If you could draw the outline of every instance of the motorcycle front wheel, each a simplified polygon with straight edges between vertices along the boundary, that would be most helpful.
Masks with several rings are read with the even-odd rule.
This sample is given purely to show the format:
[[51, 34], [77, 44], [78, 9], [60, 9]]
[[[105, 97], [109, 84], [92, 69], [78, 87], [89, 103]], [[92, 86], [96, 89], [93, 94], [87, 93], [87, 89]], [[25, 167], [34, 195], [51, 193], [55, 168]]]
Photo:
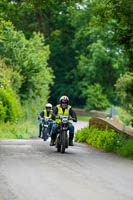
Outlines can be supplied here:
[[65, 151], [67, 140], [67, 131], [62, 131], [61, 142], [61, 153], [65, 153]]
[[48, 130], [48, 128], [45, 128], [43, 131], [43, 138], [45, 142], [48, 138], [47, 134]]
[[58, 135], [56, 140], [56, 144], [57, 152], [60, 152], [61, 151], [61, 147], [60, 136]]

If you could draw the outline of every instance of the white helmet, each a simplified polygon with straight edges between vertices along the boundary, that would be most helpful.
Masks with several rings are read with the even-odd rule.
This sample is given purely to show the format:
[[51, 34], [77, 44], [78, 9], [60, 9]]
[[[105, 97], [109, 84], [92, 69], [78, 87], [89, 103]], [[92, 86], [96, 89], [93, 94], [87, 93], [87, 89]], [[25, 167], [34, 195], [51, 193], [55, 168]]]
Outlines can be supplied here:
[[47, 105], [46, 103], [46, 108], [51, 108], [52, 110], [52, 104], [48, 103]]

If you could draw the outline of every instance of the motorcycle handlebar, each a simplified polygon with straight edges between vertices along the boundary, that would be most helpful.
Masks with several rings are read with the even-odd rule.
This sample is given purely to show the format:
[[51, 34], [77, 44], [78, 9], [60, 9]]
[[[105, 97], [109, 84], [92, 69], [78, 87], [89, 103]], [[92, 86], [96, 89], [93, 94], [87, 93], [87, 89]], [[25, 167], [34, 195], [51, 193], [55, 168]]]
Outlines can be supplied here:
[[[74, 122], [75, 118], [68, 118], [68, 120], [73, 120]], [[61, 120], [63, 118], [60, 117], [58, 117], [54, 119], [58, 119]]]
[[[41, 117], [40, 120], [45, 120], [45, 117]], [[54, 121], [50, 118], [46, 120], [50, 121]]]

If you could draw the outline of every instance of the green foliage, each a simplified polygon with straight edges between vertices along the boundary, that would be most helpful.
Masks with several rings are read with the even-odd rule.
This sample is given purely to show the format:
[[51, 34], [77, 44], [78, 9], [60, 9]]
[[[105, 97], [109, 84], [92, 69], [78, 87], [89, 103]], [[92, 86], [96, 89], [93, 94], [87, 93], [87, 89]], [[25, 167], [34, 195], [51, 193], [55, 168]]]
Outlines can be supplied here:
[[86, 104], [86, 109], [89, 110], [94, 110], [92, 109], [99, 110], [105, 110], [108, 106], [109, 108], [110, 104], [107, 99], [106, 95], [103, 94], [103, 92], [102, 88], [99, 84], [96, 84], [88, 86], [88, 88], [86, 92], [87, 99]]
[[[40, 32], [45, 35], [46, 40], [36, 38], [36, 42], [37, 46], [40, 46], [37, 41], [50, 45], [51, 54], [48, 61], [49, 50], [44, 51], [47, 52], [46, 60], [53, 69], [55, 77], [55, 83], [51, 88], [51, 96], [50, 100], [55, 104], [57, 103], [60, 96], [65, 94], [69, 96], [72, 105], [81, 107], [85, 106], [87, 97], [85, 93], [89, 85], [100, 84], [103, 89], [104, 94], [106, 94], [108, 101], [114, 104], [119, 104], [115, 97], [114, 85], [121, 74], [124, 74], [127, 69], [127, 65], [132, 66], [132, 25], [132, 17], [131, 12], [132, 6], [132, 0], [122, 0], [118, 1], [112, 0], [98, 1], [100, 0], [86, 1], [70, 0], [58, 1], [49, 0], [43, 1], [19, 1], [15, 0], [14, 3], [7, 1], [0, 1], [0, 17], [6, 20], [12, 21], [17, 30], [21, 30], [25, 35], [18, 33], [13, 37], [11, 38], [14, 44], [14, 38], [19, 38], [20, 42], [16, 41], [13, 47], [15, 54], [20, 57], [21, 53], [24, 58], [26, 54], [26, 59], [20, 59], [12, 63], [13, 70], [17, 64], [17, 69], [13, 77], [14, 86], [21, 97], [21, 100], [25, 100], [26, 96], [30, 99], [36, 96], [40, 97], [42, 93], [49, 90], [48, 86], [43, 92], [40, 88], [41, 84], [33, 83], [32, 76], [39, 83], [41, 83], [40, 79], [35, 76], [35, 65], [39, 62], [35, 62], [39, 55], [35, 56], [35, 51], [36, 51], [31, 44], [32, 32]], [[8, 48], [12, 46], [6, 42], [7, 38], [3, 37]], [[49, 91], [47, 95], [42, 97], [42, 98], [47, 100]], [[43, 76], [38, 74], [38, 77], [40, 77], [44, 80]], [[32, 64], [34, 69], [32, 72], [31, 70]], [[13, 31], [8, 27], [9, 32]], [[28, 42], [25, 38], [31, 39]], [[17, 46], [21, 51], [16, 50]], [[15, 55], [12, 60], [16, 60], [16, 59]], [[21, 44], [24, 48], [20, 48]], [[9, 49], [8, 53], [11, 57]], [[27, 69], [29, 70], [29, 74], [27, 73]], [[20, 68], [24, 70], [19, 71]], [[25, 87], [27, 90], [23, 91]], [[22, 63], [25, 63], [24, 67]], [[44, 71], [47, 71], [46, 67]], [[49, 83], [51, 82], [49, 78]]]
[[133, 73], [128, 73], [130, 72], [126, 73], [125, 74], [120, 76], [120, 77], [117, 81], [115, 85], [116, 89], [116, 94], [122, 106], [126, 109], [131, 113], [133, 114], [133, 109], [132, 111], [133, 103]]
[[5, 122], [9, 121], [14, 122], [20, 120], [23, 116], [19, 100], [17, 96], [11, 86], [11, 83], [10, 78], [11, 74], [10, 69], [9, 71], [1, 60], [0, 61], [0, 121], [4, 121]]
[[[83, 103], [87, 103], [84, 100], [87, 99], [85, 93], [87, 89], [88, 85], [93, 85], [96, 83], [100, 84], [109, 101], [112, 103], [119, 103], [116, 100], [114, 90], [114, 85], [121, 74], [125, 73], [128, 60], [125, 55], [123, 46], [118, 43], [114, 38], [114, 32], [113, 27], [117, 24], [116, 20], [112, 19], [102, 27], [96, 26], [91, 26], [91, 21], [94, 16], [92, 12], [95, 12], [95, 6], [89, 1], [84, 2], [84, 9], [75, 10], [72, 20], [72, 24], [75, 29], [75, 33], [72, 45], [75, 50], [76, 54], [77, 67], [74, 68], [75, 75], [73, 80], [76, 80], [76, 86], [77, 94], [80, 94], [80, 99], [83, 99]], [[101, 2], [99, 2], [99, 5], [101, 5]], [[97, 2], [98, 7], [98, 1]]]
[[133, 140], [130, 140], [126, 139], [126, 136], [121, 134], [117, 134], [114, 130], [108, 130], [106, 127], [106, 130], [102, 131], [98, 129], [91, 127], [89, 128], [85, 127], [87, 128], [82, 128], [82, 129], [77, 131], [75, 137], [75, 141], [82, 142], [86, 142], [91, 145], [107, 152], [115, 152], [119, 154], [120, 155], [125, 156], [131, 158], [133, 158]]
[[3, 89], [5, 88], [0, 89], [0, 102], [1, 106], [0, 107], [1, 111], [0, 116], [0, 120], [4, 121], [7, 122], [5, 121], [10, 121], [14, 122], [18, 120], [20, 116], [19, 117], [20, 111], [20, 106], [19, 102], [16, 97], [16, 96], [13, 91], [10, 87], [6, 87], [8, 88]]
[[133, 32], [132, 23], [133, 19], [132, 10], [133, 4], [132, 0], [126, 0], [128, 1], [122, 0], [103, 0], [105, 1], [93, 0], [91, 6], [93, 10], [93, 14], [94, 14], [91, 20], [91, 22], [92, 26], [103, 27], [107, 24], [110, 20], [115, 19], [117, 23], [113, 25], [112, 30], [114, 33], [113, 41], [117, 40], [120, 44], [123, 44], [127, 55], [128, 55], [129, 59], [129, 67], [132, 72], [133, 58], [133, 51], [132, 47], [133, 41]]
[[116, 107], [116, 109], [118, 113], [118, 115], [121, 121], [128, 126], [131, 126], [132, 120], [132, 114], [131, 114], [126, 110], [120, 107]]
[[0, 101], [0, 121], [5, 121], [5, 120], [7, 117], [7, 108], [4, 106], [2, 101]]
[[77, 115], [77, 119], [83, 121], [89, 121], [90, 117], [91, 116], [83, 116]]
[[[127, 60], [119, 46], [115, 43], [112, 43], [111, 40], [109, 32], [110, 26], [108, 26], [102, 30], [95, 29], [91, 30], [91, 28], [86, 29], [85, 34], [84, 31], [79, 34], [83, 35], [77, 38], [78, 44], [81, 40], [81, 46], [83, 42], [82, 38], [84, 34], [84, 38], [88, 38], [88, 42], [89, 43], [85, 42], [83, 48], [78, 52], [77, 61], [78, 61], [77, 70], [79, 74], [78, 91], [79, 89], [81, 94], [83, 97], [87, 87], [87, 86], [96, 83], [100, 84], [104, 90], [104, 92], [107, 96], [108, 100], [113, 103], [117, 102], [116, 101], [114, 90], [114, 85], [119, 77], [121, 72], [123, 74], [124, 72]], [[98, 39], [98, 37], [100, 38], [102, 39]]]
[[75, 140], [78, 141], [82, 142], [82, 137], [85, 143], [86, 141], [87, 143], [92, 145], [93, 146], [106, 151], [114, 151], [115, 147], [116, 147], [116, 143], [118, 139], [118, 135], [112, 130], [109, 131], [107, 128], [105, 131], [101, 131], [95, 128], [91, 128], [93, 127], [89, 128], [85, 128], [84, 130], [84, 128], [79, 131], [77, 136], [77, 132], [76, 135]]
[[118, 140], [117, 134], [112, 130], [113, 131], [109, 131], [107, 128], [105, 131], [99, 131], [95, 132], [95, 131], [90, 133], [88, 138], [87, 141], [89, 143], [93, 143], [91, 144], [97, 147], [106, 151], [114, 151], [115, 145], [116, 145], [116, 141]]
[[119, 154], [119, 155], [129, 157], [133, 159], [133, 140], [127, 140], [123, 141], [123, 142], [120, 148], [115, 151]]
[[50, 51], [48, 46], [44, 46], [44, 41], [43, 36], [39, 33], [34, 33], [32, 38], [28, 39], [27, 41], [24, 35], [21, 31], [15, 31], [13, 26], [9, 23], [2, 21], [1, 24], [0, 29], [1, 33], [0, 38], [0, 53], [5, 62], [7, 66], [8, 67], [12, 66], [12, 70], [16, 72], [11, 76], [13, 77], [12, 81], [13, 87], [19, 95], [22, 101], [34, 99], [38, 98], [39, 101], [42, 101], [42, 99], [47, 100], [49, 92], [49, 86], [52, 82], [52, 72], [51, 68], [48, 67], [47, 60], [48, 60]]
[[1, 123], [0, 126], [0, 138], [4, 138], [19, 139], [24, 139], [28, 138], [27, 139], [33, 136], [37, 136], [38, 129], [38, 125], [35, 123], [33, 123], [29, 121], [26, 121], [22, 123], [16, 123], [12, 124], [8, 122], [9, 123]]
[[82, 142], [86, 142], [86, 138], [88, 137], [88, 133], [89, 129], [90, 128], [87, 127], [83, 128], [77, 131], [75, 135], [75, 141]]

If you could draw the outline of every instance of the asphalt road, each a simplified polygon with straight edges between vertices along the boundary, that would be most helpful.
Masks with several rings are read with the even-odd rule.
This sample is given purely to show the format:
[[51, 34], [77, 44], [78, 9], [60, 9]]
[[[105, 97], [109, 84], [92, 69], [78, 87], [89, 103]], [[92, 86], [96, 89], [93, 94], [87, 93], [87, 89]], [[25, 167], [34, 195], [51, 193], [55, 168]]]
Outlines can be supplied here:
[[[0, 140], [0, 200], [90, 200], [133, 200], [133, 161], [128, 159], [122, 158], [114, 154], [102, 152], [87, 145], [75, 143], [75, 147], [69, 147], [65, 154], [57, 153], [55, 147], [49, 147], [49, 141], [44, 142], [40, 139], [30, 139], [28, 140]], [[86, 123], [80, 122], [76, 127], [81, 127], [86, 126]]]

